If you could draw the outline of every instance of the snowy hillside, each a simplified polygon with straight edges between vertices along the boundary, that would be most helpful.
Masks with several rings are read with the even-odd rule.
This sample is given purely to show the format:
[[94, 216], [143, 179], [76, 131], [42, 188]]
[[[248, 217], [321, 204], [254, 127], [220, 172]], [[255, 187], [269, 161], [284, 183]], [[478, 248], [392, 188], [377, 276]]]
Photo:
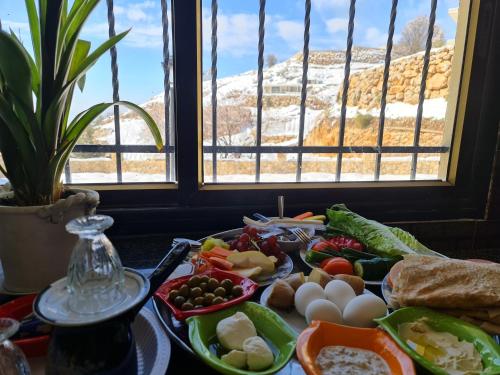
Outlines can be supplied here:
[[[264, 99], [262, 123], [263, 144], [271, 144], [280, 145], [295, 144], [299, 128], [300, 106], [300, 96], [302, 73], [302, 54], [297, 54], [289, 59], [264, 69]], [[305, 138], [317, 124], [318, 120], [325, 110], [329, 112], [329, 117], [338, 117], [340, 113], [340, 105], [337, 99], [344, 77], [344, 51], [311, 51], [308, 78], [307, 94], [308, 98], [305, 116]], [[238, 125], [238, 131], [228, 135], [218, 126], [218, 144], [247, 145], [255, 144], [257, 77], [257, 71], [249, 71], [238, 75], [217, 79], [217, 94], [218, 108], [233, 107], [247, 111], [251, 120], [244, 124], [238, 124], [239, 116], [230, 116], [224, 121]], [[135, 114], [123, 111], [120, 118], [122, 144], [152, 144], [152, 139], [146, 126]], [[380, 49], [354, 48], [350, 74], [382, 66], [385, 51]], [[443, 119], [446, 111], [446, 101], [443, 97], [425, 100], [423, 116], [429, 118]], [[398, 102], [388, 104], [386, 110], [386, 118], [415, 117], [417, 105]], [[114, 144], [114, 123], [112, 117], [108, 117], [95, 126], [100, 129], [97, 138], [98, 143]], [[163, 121], [163, 92], [141, 105], [161, 124]], [[203, 82], [203, 105], [206, 110], [211, 109], [211, 82], [209, 78]], [[378, 116], [378, 109], [364, 110], [353, 107], [347, 107], [347, 117], [352, 118], [360, 113]], [[211, 114], [204, 111], [204, 129], [211, 129]], [[211, 131], [205, 131], [204, 144], [211, 144]]]

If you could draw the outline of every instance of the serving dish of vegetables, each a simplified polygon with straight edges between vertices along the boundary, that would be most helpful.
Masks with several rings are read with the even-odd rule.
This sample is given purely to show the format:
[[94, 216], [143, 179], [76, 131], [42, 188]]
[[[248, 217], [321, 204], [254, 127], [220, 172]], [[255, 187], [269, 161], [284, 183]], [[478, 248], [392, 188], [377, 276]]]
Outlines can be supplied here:
[[344, 236], [335, 236], [328, 239], [322, 238], [318, 238], [310, 245], [308, 249], [300, 252], [301, 259], [312, 268], [319, 267], [331, 275], [342, 274], [346, 274], [359, 276], [368, 284], [380, 285], [383, 279], [393, 265], [403, 258], [401, 256], [387, 257], [381, 257], [367, 251], [365, 247], [359, 242], [351, 238]]
[[267, 231], [249, 226], [212, 235], [201, 240], [202, 245], [200, 251], [190, 255], [191, 262], [196, 265], [198, 272], [214, 268], [230, 272], [253, 280], [262, 286], [271, 284], [274, 280], [288, 276], [293, 268], [293, 263], [290, 257], [281, 250], [276, 236], [263, 236]]
[[336, 204], [326, 211], [329, 220], [326, 231], [322, 237], [315, 239], [307, 249], [300, 252], [301, 259], [311, 267], [320, 267], [332, 275], [340, 273], [352, 274], [362, 277], [367, 284], [381, 285], [382, 281], [393, 265], [402, 259], [405, 254], [423, 254], [443, 257], [444, 256], [429, 249], [404, 230], [396, 227], [389, 227], [375, 221], [367, 219], [351, 211], [344, 204]]

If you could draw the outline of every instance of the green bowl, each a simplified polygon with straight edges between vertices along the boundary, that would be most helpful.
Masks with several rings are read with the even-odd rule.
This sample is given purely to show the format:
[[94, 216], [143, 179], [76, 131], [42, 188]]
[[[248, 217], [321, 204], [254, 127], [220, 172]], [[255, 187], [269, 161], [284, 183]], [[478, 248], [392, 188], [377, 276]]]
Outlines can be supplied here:
[[[238, 375], [255, 374], [263, 375], [275, 373], [285, 366], [294, 354], [296, 342], [296, 334], [281, 317], [269, 309], [256, 303], [250, 302], [244, 302], [244, 303], [216, 312], [204, 315], [190, 317], [186, 321], [189, 327], [189, 338], [191, 345], [196, 353], [200, 356], [205, 363], [221, 373], [229, 375], [238, 374]], [[269, 344], [274, 355], [274, 363], [267, 369], [259, 372], [238, 369], [227, 364], [220, 359], [216, 354], [216, 344], [218, 341], [216, 335], [216, 327], [219, 321], [236, 313], [237, 312], [244, 312], [254, 324], [258, 334]]]
[[481, 374], [487, 375], [500, 374], [500, 348], [489, 335], [475, 326], [456, 318], [421, 307], [407, 307], [398, 310], [383, 318], [375, 319], [412, 358], [434, 374], [447, 375], [447, 372], [438, 367], [412, 349], [398, 334], [398, 326], [403, 323], [412, 322], [424, 317], [427, 318], [427, 323], [434, 331], [445, 331], [457, 336], [460, 340], [464, 340], [472, 343], [481, 356], [484, 370]]

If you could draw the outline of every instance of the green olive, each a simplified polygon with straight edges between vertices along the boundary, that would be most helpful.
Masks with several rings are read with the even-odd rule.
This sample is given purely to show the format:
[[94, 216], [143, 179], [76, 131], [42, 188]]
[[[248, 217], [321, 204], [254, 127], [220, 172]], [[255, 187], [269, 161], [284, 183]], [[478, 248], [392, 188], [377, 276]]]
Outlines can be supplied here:
[[212, 304], [212, 302], [215, 297], [216, 296], [212, 293], [205, 293], [204, 300], [204, 305], [208, 306]]
[[208, 288], [208, 283], [206, 282], [201, 282], [199, 285], [199, 287], [203, 290], [201, 291], [206, 292]]
[[208, 290], [210, 291], [214, 291], [218, 286], [219, 288], [219, 283], [217, 279], [213, 278], [210, 278], [208, 282]]
[[175, 289], [174, 289], [170, 291], [168, 296], [169, 300], [174, 301], [175, 301], [176, 297], [179, 296], [179, 291]]
[[214, 290], [215, 297], [216, 296], [224, 297], [226, 294], [226, 289], [223, 288], [223, 287], [219, 287]]
[[223, 298], [219, 296], [217, 297], [215, 297], [212, 301], [212, 305], [216, 305], [221, 303], [224, 302]]
[[187, 283], [189, 287], [195, 287], [199, 285], [200, 283], [200, 276], [196, 275], [194, 275], [189, 279]]
[[177, 307], [181, 307], [184, 303], [186, 301], [184, 297], [182, 296], [177, 296], [174, 301], [174, 305]]
[[231, 293], [234, 297], [238, 297], [242, 295], [243, 293], [243, 289], [241, 285], [236, 285], [232, 287]]
[[202, 289], [199, 287], [195, 287], [190, 290], [190, 296], [195, 298], [201, 296], [203, 293]]
[[194, 308], [193, 304], [189, 302], [185, 302], [181, 307], [181, 310], [185, 311], [188, 310], [192, 310]]
[[224, 288], [228, 293], [230, 293], [233, 286], [233, 282], [229, 279], [224, 279], [220, 284], [220, 286]]
[[194, 299], [193, 301], [195, 305], [202, 305], [204, 302], [204, 297], [200, 296], [195, 298]]
[[188, 285], [184, 284], [179, 288], [179, 295], [180, 295], [187, 298], [188, 297], [190, 293], [190, 289], [189, 289]]
[[202, 275], [204, 276], [200, 276], [200, 283], [208, 283], [209, 279], [210, 278], [206, 275]]

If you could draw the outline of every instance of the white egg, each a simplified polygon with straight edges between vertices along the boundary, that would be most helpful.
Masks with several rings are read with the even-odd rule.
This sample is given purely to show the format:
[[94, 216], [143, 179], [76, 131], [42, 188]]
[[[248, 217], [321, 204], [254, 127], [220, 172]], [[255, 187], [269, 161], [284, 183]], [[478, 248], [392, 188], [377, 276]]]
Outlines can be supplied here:
[[313, 320], [318, 320], [330, 322], [340, 324], [342, 324], [343, 320], [341, 311], [332, 301], [326, 300], [321, 299], [313, 301], [307, 306], [305, 314], [306, 320], [309, 325]]
[[382, 299], [372, 294], [363, 294], [354, 298], [344, 307], [343, 315], [344, 323], [351, 326], [362, 327], [373, 327], [377, 325], [372, 319], [384, 317], [387, 313], [387, 306]]
[[325, 287], [325, 294], [327, 299], [336, 304], [342, 312], [349, 301], [356, 297], [356, 295], [352, 287], [347, 283], [341, 280], [331, 280]]
[[319, 284], [312, 282], [307, 282], [303, 284], [296, 290], [294, 298], [295, 307], [299, 314], [303, 315], [304, 317], [307, 306], [313, 301], [319, 299], [325, 299], [325, 294], [323, 288]]

